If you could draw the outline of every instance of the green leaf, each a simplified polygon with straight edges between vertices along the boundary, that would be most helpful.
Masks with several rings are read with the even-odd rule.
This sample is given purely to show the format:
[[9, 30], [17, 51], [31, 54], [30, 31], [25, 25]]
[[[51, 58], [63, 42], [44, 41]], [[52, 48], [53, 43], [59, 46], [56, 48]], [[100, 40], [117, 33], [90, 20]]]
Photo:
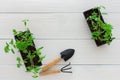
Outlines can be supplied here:
[[8, 43], [11, 44], [15, 49], [16, 47], [16, 46], [13, 39], [10, 39], [12, 40]]
[[38, 48], [35, 52], [38, 56], [41, 55], [41, 51], [43, 48], [44, 47], [39, 47], [41, 48]]
[[25, 19], [21, 22], [23, 22], [25, 26], [26, 26], [29, 20], [27, 19]]
[[36, 78], [39, 76], [35, 75], [31, 77]]
[[8, 43], [12, 45], [14, 44], [14, 43], [13, 39], [12, 38], [10, 42]]
[[22, 65], [23, 64], [17, 64], [17, 66], [19, 69]]
[[16, 59], [18, 63], [17, 66], [19, 69], [22, 65], [21, 62], [21, 58], [17, 57], [17, 59]]
[[17, 61], [20, 62], [21, 62], [21, 58], [19, 57], [17, 57]]
[[38, 61], [38, 62], [42, 62], [45, 57], [46, 56], [40, 56], [39, 60]]
[[33, 69], [35, 73], [39, 73], [37, 72], [41, 69], [37, 67], [33, 67], [35, 68]]
[[33, 64], [33, 58], [35, 58], [35, 54], [33, 54], [29, 52], [27, 56], [28, 59], [30, 59], [30, 63]]
[[99, 5], [101, 6], [97, 6], [96, 8], [101, 9], [106, 9], [105, 6]]
[[16, 35], [17, 35], [18, 32], [14, 29], [13, 30], [13, 34]]
[[5, 45], [4, 50], [7, 54], [10, 50], [9, 45], [6, 41], [6, 47]]
[[103, 12], [102, 13], [103, 15], [107, 15], [109, 13]]
[[28, 66], [27, 68], [27, 72], [31, 72], [33, 69], [33, 67], [32, 66]]
[[15, 53], [13, 49], [12, 48], [11, 51], [14, 55]]
[[25, 54], [29, 52], [25, 49], [22, 50]]

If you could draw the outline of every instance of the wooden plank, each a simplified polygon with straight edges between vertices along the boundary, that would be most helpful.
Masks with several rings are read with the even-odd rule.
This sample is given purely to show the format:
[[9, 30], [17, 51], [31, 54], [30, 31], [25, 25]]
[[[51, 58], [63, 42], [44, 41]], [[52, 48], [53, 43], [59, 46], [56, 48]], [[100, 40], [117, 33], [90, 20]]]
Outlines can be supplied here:
[[[86, 80], [101, 80], [99, 79], [106, 80], [113, 80], [117, 79], [119, 80], [120, 78], [119, 76], [120, 72], [120, 65], [71, 65], [73, 73], [71, 74], [67, 74], [63, 73], [51, 75], [45, 76], [41, 76], [35, 80], [50, 80], [48, 79], [57, 80], [81, 80], [79, 79]], [[0, 79], [5, 80], [18, 80], [16, 79], [25, 80], [33, 80], [33, 78], [32, 78], [30, 73], [27, 73], [23, 70], [25, 70], [24, 67], [19, 68], [21, 69], [18, 68], [14, 65], [0, 65]], [[65, 65], [57, 65], [53, 68], [51, 69], [59, 69], [63, 66]]]
[[[45, 13], [47, 14], [0, 14], [1, 17], [0, 22], [0, 39], [12, 38], [13, 37], [12, 30], [13, 29], [21, 30], [25, 30], [25, 28], [22, 23], [21, 21], [26, 18], [30, 20], [30, 22], [28, 26], [30, 28], [31, 32], [33, 32], [36, 38], [45, 39], [77, 39], [89, 39], [91, 38], [91, 34], [87, 24], [84, 17], [82, 13], [53, 13], [49, 14]], [[113, 36], [115, 36], [118, 40], [120, 37], [120, 31], [119, 22], [120, 14], [115, 14], [111, 13], [108, 15], [104, 16], [105, 21], [108, 22], [112, 24], [114, 29], [113, 30]]]
[[104, 5], [106, 6], [108, 11], [111, 12], [120, 12], [120, 10], [119, 9], [115, 9], [119, 7], [120, 7], [120, 1], [118, 0], [88, 0], [90, 1], [82, 0], [18, 0], [20, 1], [12, 0], [4, 0], [0, 1], [0, 12], [82, 12], [87, 9], [90, 8], [95, 7], [93, 6]]
[[[72, 48], [76, 50], [74, 56], [67, 62], [72, 62], [72, 64], [120, 64], [120, 57], [119, 59], [120, 55], [119, 53], [120, 51], [119, 52], [120, 44], [120, 40], [114, 40], [111, 44], [110, 46], [106, 45], [99, 47], [98, 48], [93, 40], [35, 40], [36, 47], [39, 47], [44, 46], [44, 50], [43, 48], [42, 53], [44, 55], [46, 55], [46, 57], [43, 62], [43, 64], [46, 64], [51, 61], [57, 57], [60, 57], [60, 54], [59, 53], [64, 50], [70, 48]], [[0, 47], [1, 54], [0, 59], [0, 64], [15, 64], [17, 63], [16, 58], [18, 56], [20, 56], [19, 52], [16, 51], [17, 54], [14, 55], [10, 54], [5, 54], [4, 50], [4, 46], [7, 40], [0, 40], [1, 49]], [[62, 61], [58, 64], [66, 64], [64, 63], [66, 62]]]
[[[5, 80], [18, 80], [16, 79], [25, 80], [29, 80], [27, 79], [32, 80], [35, 78], [32, 78], [32, 73], [29, 73], [25, 72], [25, 68], [24, 67], [18, 68], [14, 65], [0, 65], [0, 71], [1, 69], [0, 73], [1, 77], [0, 75], [0, 79]], [[71, 75], [73, 74], [69, 74], [59, 73], [57, 74], [45, 76], [41, 76], [34, 80], [49, 80], [51, 78], [53, 80], [61, 80], [59, 79], [66, 80], [67, 79], [68, 80], [72, 77]], [[57, 65], [53, 68], [51, 69], [55, 70], [53, 69], [58, 69], [58, 70], [62, 67], [66, 65]], [[70, 75], [71, 77], [69, 77]]]
[[105, 80], [111, 80], [120, 79], [119, 75], [120, 73], [120, 66], [118, 65], [93, 65], [81, 66], [77, 65], [79, 66], [75, 67], [74, 71], [75, 69], [74, 73], [75, 72], [71, 80], [102, 80], [100, 79]]

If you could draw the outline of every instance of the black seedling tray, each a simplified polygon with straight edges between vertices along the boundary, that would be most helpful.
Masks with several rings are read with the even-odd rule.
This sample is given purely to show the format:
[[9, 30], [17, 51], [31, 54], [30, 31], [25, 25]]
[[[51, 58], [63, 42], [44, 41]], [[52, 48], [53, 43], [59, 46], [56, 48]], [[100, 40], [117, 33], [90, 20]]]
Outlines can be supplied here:
[[[22, 59], [28, 61], [26, 62], [28, 63], [24, 63], [26, 68], [26, 70], [28, 66], [32, 66], [31, 65], [30, 61], [27, 57], [28, 54], [29, 53], [24, 53], [24, 52], [20, 50], [20, 53], [22, 57]], [[35, 59], [34, 57], [33, 62], [34, 66], [41, 66], [42, 64], [42, 62], [38, 62], [39, 58], [39, 56], [37, 55], [35, 55]], [[27, 51], [33, 52], [36, 51], [35, 45], [33, 41], [33, 46], [28, 46]], [[15, 40], [21, 40], [22, 38], [17, 36], [16, 34], [15, 36]], [[21, 35], [23, 35], [27, 32], [26, 31], [21, 33], [23, 34]], [[25, 59], [27, 58], [27, 60]]]
[[[89, 20], [87, 20], [88, 17], [92, 15], [93, 12], [95, 12], [99, 15], [100, 15], [101, 22], [102, 20], [104, 24], [105, 23], [101, 14], [100, 10], [96, 8], [94, 8], [89, 10], [88, 10], [84, 12], [83, 13], [87, 22], [88, 25], [91, 32], [94, 32], [93, 25], [92, 27], [92, 22]], [[101, 46], [102, 45], [107, 43], [104, 41], [95, 40], [97, 46]], [[104, 33], [103, 34], [99, 37], [103, 37]], [[93, 21], [96, 23], [98, 22]], [[103, 31], [102, 28], [101, 31]]]

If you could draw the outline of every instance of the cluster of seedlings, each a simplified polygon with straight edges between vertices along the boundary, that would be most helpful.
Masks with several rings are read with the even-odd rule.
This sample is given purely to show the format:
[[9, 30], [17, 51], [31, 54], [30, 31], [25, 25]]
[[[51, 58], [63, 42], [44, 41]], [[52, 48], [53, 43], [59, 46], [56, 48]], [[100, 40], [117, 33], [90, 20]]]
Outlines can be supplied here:
[[95, 41], [97, 45], [98, 46], [102, 45], [106, 43], [109, 45], [110, 45], [111, 41], [116, 38], [114, 37], [112, 37], [112, 29], [113, 29], [111, 24], [104, 22], [102, 15], [102, 12], [101, 14], [100, 9], [104, 8], [105, 10], [105, 7], [103, 6], [98, 6], [100, 7], [96, 7], [87, 11], [84, 12], [84, 15], [86, 19], [92, 34], [92, 39], [95, 40]]
[[[21, 32], [23, 31], [18, 31], [14, 29], [13, 28], [13, 33], [15, 38], [15, 42], [13, 39], [9, 42], [6, 42], [6, 46], [4, 47], [4, 51], [7, 53], [11, 51], [11, 53], [15, 54], [14, 48], [15, 49], [19, 49], [17, 50], [21, 53], [22, 59], [19, 57], [16, 58], [17, 62], [18, 62], [17, 66], [19, 69], [22, 65], [24, 63], [26, 67], [26, 71], [28, 72], [32, 72], [33, 74], [33, 76], [31, 77], [36, 78], [38, 77], [38, 74], [41, 69], [42, 61], [42, 60], [46, 57], [41, 55], [41, 51], [43, 47], [37, 48], [36, 50], [35, 46], [34, 42], [33, 42], [35, 38], [34, 39], [33, 35], [27, 27], [26, 30], [27, 31]], [[28, 22], [27, 18], [26, 20], [23, 20], [23, 22], [26, 28]]]

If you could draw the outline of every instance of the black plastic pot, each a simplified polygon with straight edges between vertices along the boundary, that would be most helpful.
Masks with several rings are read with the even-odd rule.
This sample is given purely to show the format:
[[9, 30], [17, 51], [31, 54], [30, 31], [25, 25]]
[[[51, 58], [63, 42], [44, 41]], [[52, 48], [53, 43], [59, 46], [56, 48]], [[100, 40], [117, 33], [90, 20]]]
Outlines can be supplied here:
[[[83, 13], [87, 22], [88, 25], [91, 32], [95, 32], [94, 31], [92, 24], [92, 21], [86, 19], [88, 18], [88, 17], [92, 15], [93, 12], [95, 12], [99, 15], [100, 15], [101, 22], [102, 20], [104, 24], [105, 23], [103, 18], [99, 9], [95, 8], [92, 9], [88, 10], [84, 12]], [[103, 41], [95, 40], [97, 46], [100, 46], [106, 43], [106, 41]], [[104, 34], [104, 32], [100, 37], [102, 38]], [[96, 23], [98, 22], [93, 21]], [[103, 31], [102, 28], [101, 31]]]
[[[26, 70], [28, 66], [31, 66], [30, 60], [27, 58], [28, 53], [24, 53], [23, 51], [20, 50], [20, 54], [21, 54], [23, 60], [26, 60], [27, 61], [27, 63], [24, 63], [26, 67]], [[38, 62], [39, 59], [39, 56], [38, 55], [35, 55], [35, 58], [33, 59], [33, 63], [35, 66], [41, 66], [42, 65], [42, 62]], [[32, 52], [36, 51], [36, 48], [33, 40], [33, 46], [29, 46], [27, 47], [27, 51], [30, 51], [32, 53]], [[19, 36], [15, 35], [15, 40], [21, 40], [23, 38], [19, 37]], [[26, 32], [26, 31], [25, 32], [21, 32], [23, 37]], [[29, 32], [30, 32], [30, 31]], [[27, 59], [27, 60], [26, 59]]]

